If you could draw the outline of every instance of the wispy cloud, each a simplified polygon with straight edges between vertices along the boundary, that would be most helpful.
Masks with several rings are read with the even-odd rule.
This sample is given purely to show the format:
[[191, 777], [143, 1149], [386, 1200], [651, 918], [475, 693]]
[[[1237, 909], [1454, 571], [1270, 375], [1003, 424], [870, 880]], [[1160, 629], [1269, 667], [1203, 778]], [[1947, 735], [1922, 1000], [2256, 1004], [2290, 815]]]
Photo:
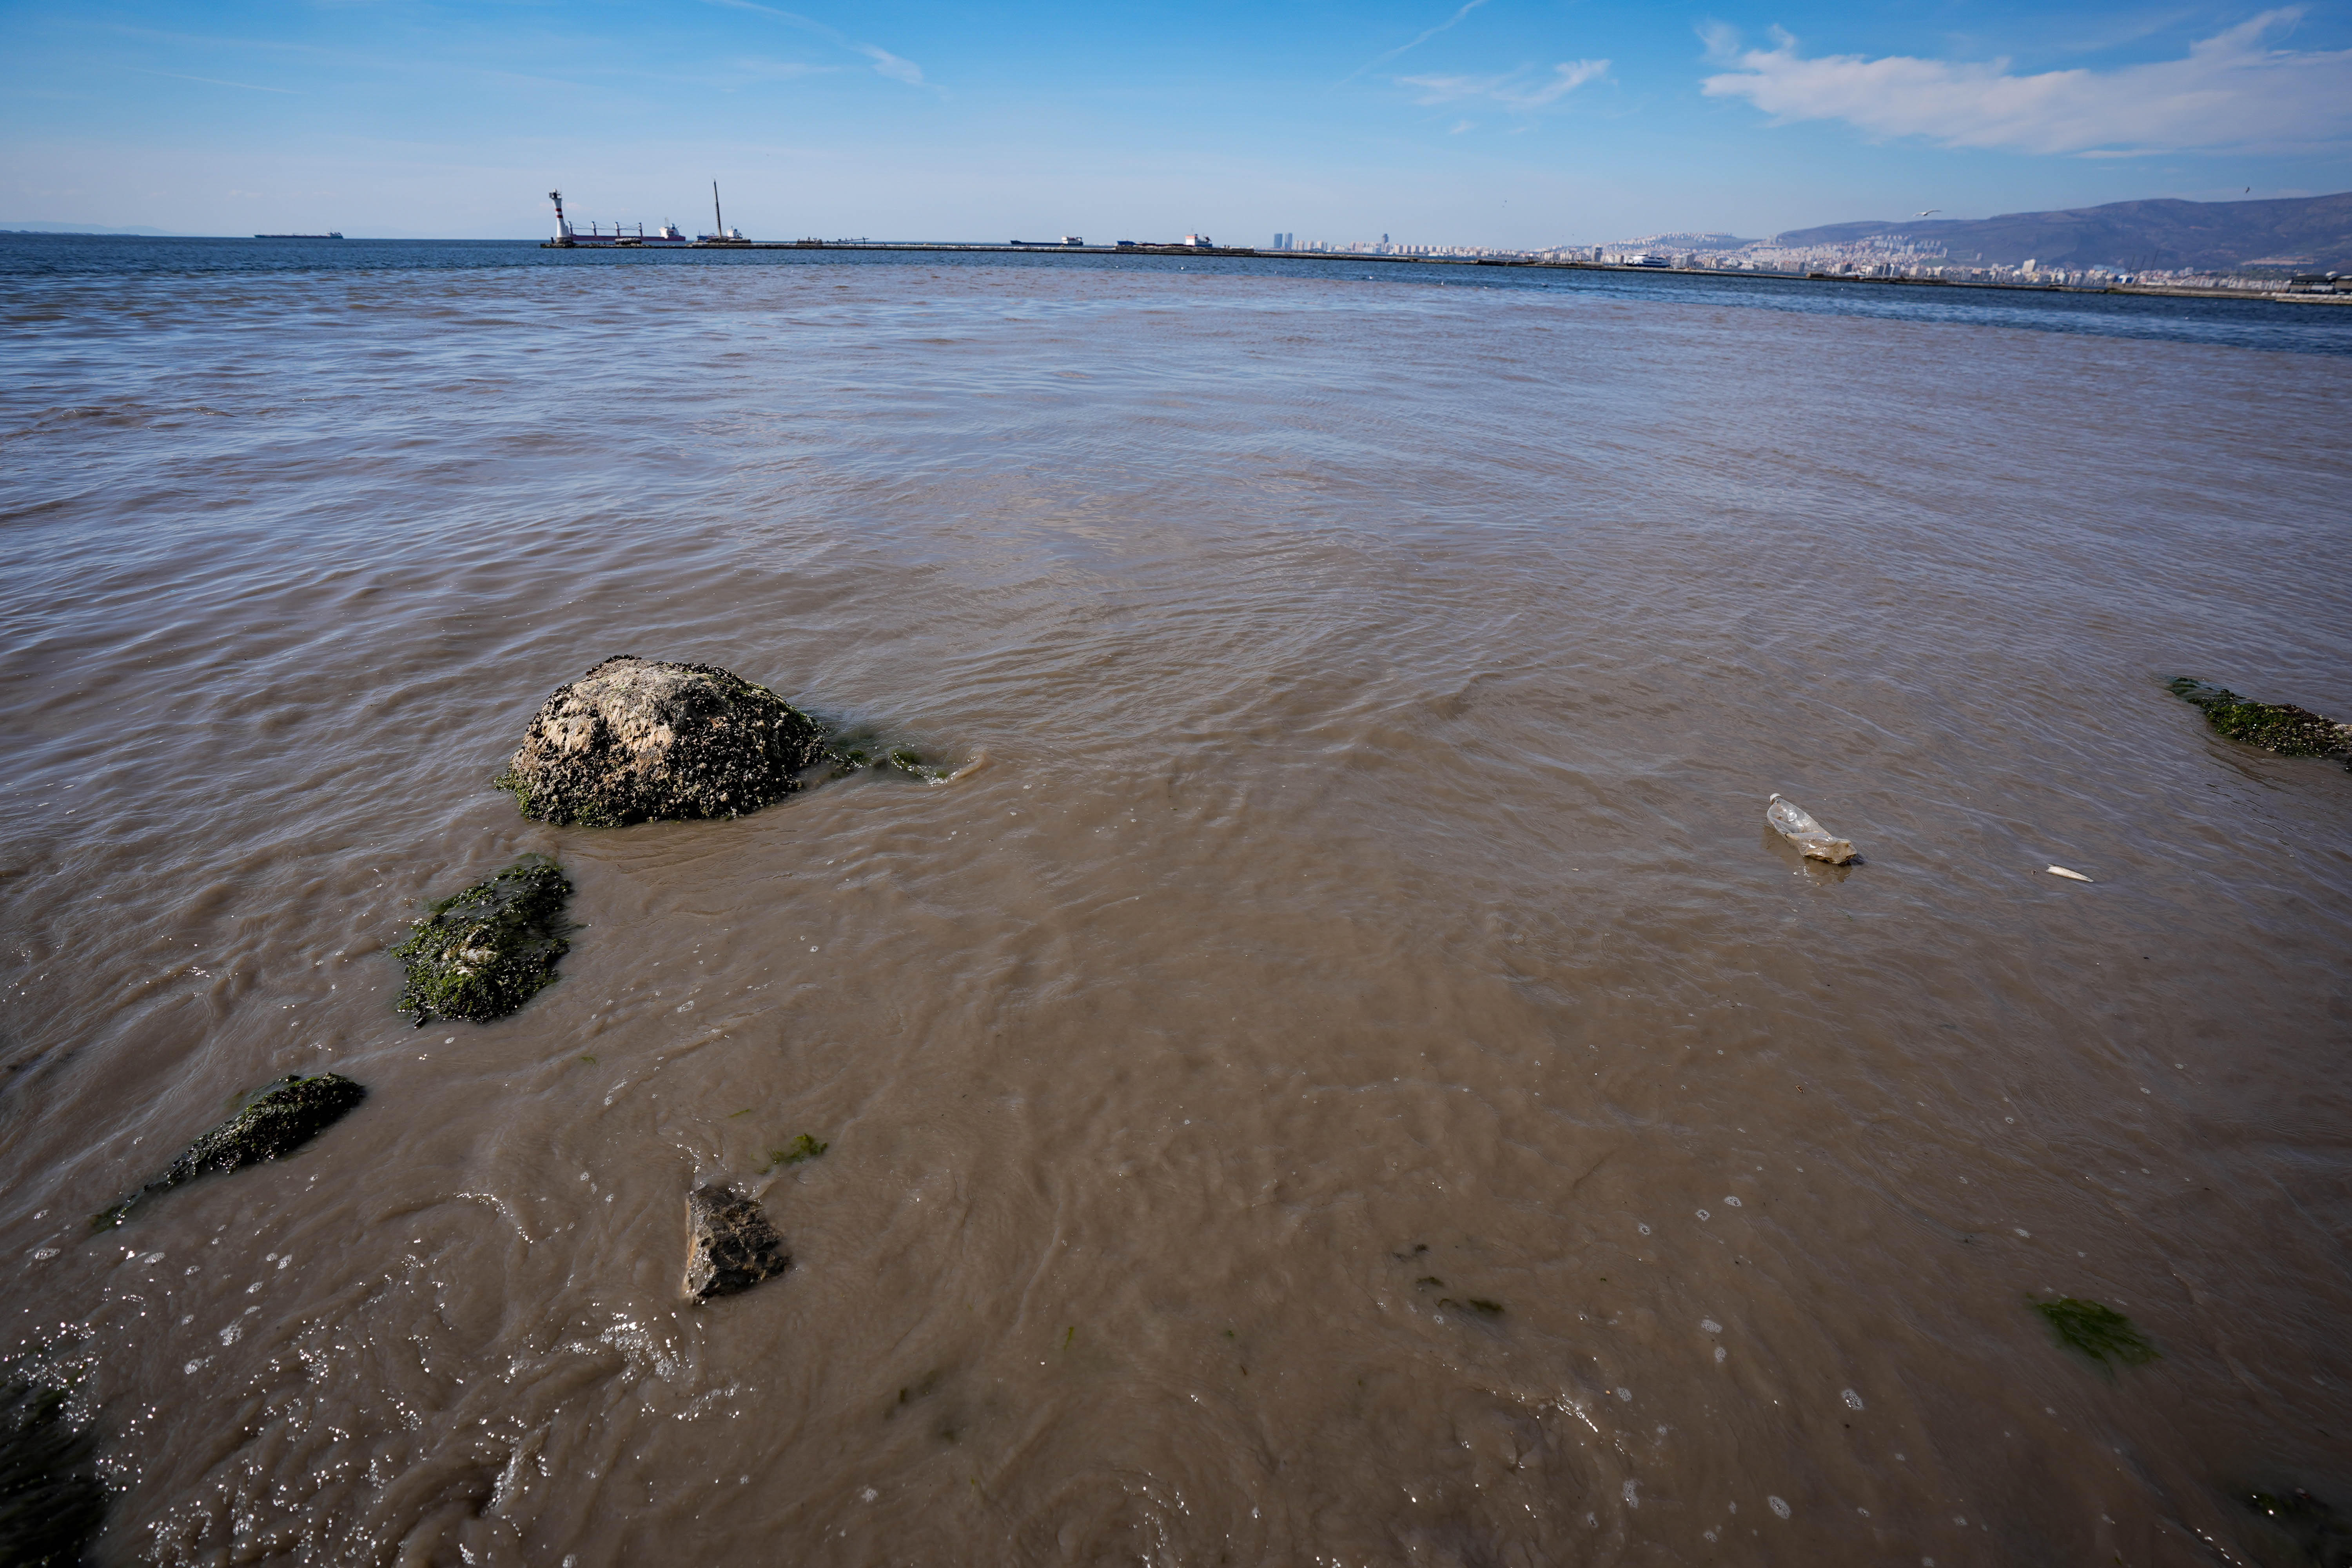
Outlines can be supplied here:
[[1582, 59], [1557, 64], [1547, 77], [1530, 67], [1496, 76], [1420, 76], [1397, 78], [1399, 84], [1416, 89], [1418, 102], [1433, 105], [1482, 98], [1522, 112], [1546, 108], [1589, 82], [1604, 77], [1611, 66], [1609, 59]]
[[1467, 0], [1446, 20], [1424, 30], [1405, 43], [1374, 57], [1352, 71], [1334, 86], [1343, 86], [1379, 66], [1397, 58], [1433, 37], [1456, 26], [1472, 13], [1486, 4], [1489, 0]]
[[186, 74], [150, 69], [146, 68], [126, 67], [124, 68], [139, 73], [198, 83], [287, 95], [300, 96], [306, 95], [298, 90]]
[[2007, 60], [1962, 64], [1908, 57], [1802, 56], [1795, 38], [1776, 29], [1769, 48], [1740, 50], [1737, 35], [1721, 26], [1701, 32], [1713, 55], [1738, 68], [1706, 78], [1702, 89], [1710, 96], [1745, 99], [1780, 121], [1840, 120], [1881, 136], [1925, 136], [1948, 146], [2106, 156], [2176, 151], [2311, 147], [2352, 138], [2352, 51], [2298, 51], [2268, 47], [2303, 16], [2300, 7], [2271, 10], [2191, 46], [2184, 58], [2116, 68], [2012, 75]]
[[765, 16], [823, 37], [842, 48], [868, 58], [877, 74], [910, 86], [929, 87], [919, 65], [877, 47], [857, 42], [831, 25], [802, 14], [759, 3], [755, 0], [709, 0], [709, 4]]

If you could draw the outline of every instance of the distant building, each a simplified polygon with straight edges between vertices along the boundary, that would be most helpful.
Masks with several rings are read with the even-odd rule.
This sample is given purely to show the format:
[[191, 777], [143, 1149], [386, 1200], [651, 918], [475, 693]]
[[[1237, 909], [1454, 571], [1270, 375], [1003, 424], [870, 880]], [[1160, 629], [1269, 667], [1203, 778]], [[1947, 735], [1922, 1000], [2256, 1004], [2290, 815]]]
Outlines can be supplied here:
[[1187, 234], [1182, 238], [1181, 245], [1193, 247], [1210, 247], [1213, 244], [1212, 238], [1204, 234]]

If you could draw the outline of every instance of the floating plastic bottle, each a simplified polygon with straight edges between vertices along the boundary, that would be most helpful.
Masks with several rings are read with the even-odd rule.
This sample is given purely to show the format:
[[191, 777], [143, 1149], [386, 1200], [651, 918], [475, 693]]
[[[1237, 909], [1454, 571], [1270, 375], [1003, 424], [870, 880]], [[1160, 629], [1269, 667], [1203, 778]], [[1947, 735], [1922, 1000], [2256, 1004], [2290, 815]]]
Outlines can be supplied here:
[[1855, 858], [1855, 848], [1850, 841], [1832, 837], [1814, 817], [1777, 793], [1769, 797], [1766, 814], [1769, 824], [1807, 857], [1841, 866]]

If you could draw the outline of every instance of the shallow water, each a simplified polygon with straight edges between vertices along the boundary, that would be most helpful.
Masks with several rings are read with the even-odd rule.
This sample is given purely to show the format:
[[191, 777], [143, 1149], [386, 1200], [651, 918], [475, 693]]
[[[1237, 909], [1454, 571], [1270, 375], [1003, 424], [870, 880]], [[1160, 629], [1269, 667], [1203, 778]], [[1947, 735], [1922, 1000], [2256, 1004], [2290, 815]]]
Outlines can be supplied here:
[[[2233, 1491], [2298, 1485], [2352, 1508], [2346, 1040], [2352, 1028], [2352, 773], [2224, 742], [2161, 684], [2178, 673], [2352, 715], [2348, 312], [2143, 301], [2010, 323], [1613, 274], [1446, 286], [1276, 266], [808, 257], [216, 266], [201, 246], [137, 267], [55, 242], [0, 279], [8, 729], [0, 1120], [9, 1342], [76, 1373], [119, 1488], [100, 1562], [1464, 1563], [2290, 1561]], [[740, 821], [561, 831], [522, 820], [488, 783], [550, 689], [614, 652], [716, 663], [971, 771], [952, 784], [849, 779]], [[414, 1029], [389, 1010], [407, 919], [526, 850], [558, 856], [579, 889], [562, 981], [504, 1023]], [[150, 1199], [123, 1229], [85, 1240], [85, 1222], [263, 1081], [331, 1065], [372, 1097], [306, 1152]], [[761, 1195], [796, 1258], [784, 1278], [708, 1307], [680, 1301], [688, 1190], [720, 1179]], [[2114, 1371], [2065, 1352], [2028, 1302], [2055, 1291], [2126, 1310], [2162, 1359]], [[1778, 789], [1862, 848], [1852, 868], [1806, 866], [1762, 826]], [[823, 1157], [766, 1168], [804, 1131]]]

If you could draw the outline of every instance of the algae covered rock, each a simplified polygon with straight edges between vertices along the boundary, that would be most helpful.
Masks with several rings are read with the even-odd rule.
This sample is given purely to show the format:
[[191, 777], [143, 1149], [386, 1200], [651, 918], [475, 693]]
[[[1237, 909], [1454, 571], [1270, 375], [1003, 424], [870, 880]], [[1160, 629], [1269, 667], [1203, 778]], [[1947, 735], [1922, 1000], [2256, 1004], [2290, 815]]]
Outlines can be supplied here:
[[68, 1418], [66, 1394], [12, 1370], [0, 1385], [0, 1563], [16, 1568], [79, 1568], [86, 1542], [103, 1522], [108, 1495], [95, 1469], [93, 1436]]
[[555, 966], [570, 944], [554, 931], [572, 888], [554, 861], [530, 855], [490, 878], [430, 906], [409, 937], [393, 952], [406, 965], [407, 982], [395, 1007], [413, 1014], [420, 1027], [431, 1016], [487, 1022], [513, 1012], [556, 978]]
[[708, 1300], [740, 1292], [783, 1270], [792, 1260], [782, 1240], [758, 1203], [722, 1185], [711, 1184], [697, 1189], [689, 1197], [690, 1249], [684, 1287], [690, 1299]]
[[730, 816], [758, 810], [797, 789], [797, 775], [827, 757], [825, 728], [772, 692], [719, 668], [624, 656], [605, 659], [546, 700], [497, 784], [513, 794], [523, 815], [559, 825], [618, 826], [646, 820]]
[[281, 1079], [253, 1097], [241, 1110], [197, 1138], [162, 1175], [100, 1215], [92, 1222], [95, 1229], [121, 1224], [133, 1205], [146, 1194], [177, 1186], [208, 1173], [235, 1171], [289, 1154], [344, 1116], [367, 1095], [364, 1087], [341, 1075], [330, 1073], [308, 1077], [293, 1075]]
[[2223, 736], [2284, 755], [2341, 758], [2352, 768], [2352, 723], [2338, 722], [2296, 706], [2252, 701], [2226, 689], [2181, 676], [2167, 683], [2168, 690], [2203, 710], [2210, 726]]

